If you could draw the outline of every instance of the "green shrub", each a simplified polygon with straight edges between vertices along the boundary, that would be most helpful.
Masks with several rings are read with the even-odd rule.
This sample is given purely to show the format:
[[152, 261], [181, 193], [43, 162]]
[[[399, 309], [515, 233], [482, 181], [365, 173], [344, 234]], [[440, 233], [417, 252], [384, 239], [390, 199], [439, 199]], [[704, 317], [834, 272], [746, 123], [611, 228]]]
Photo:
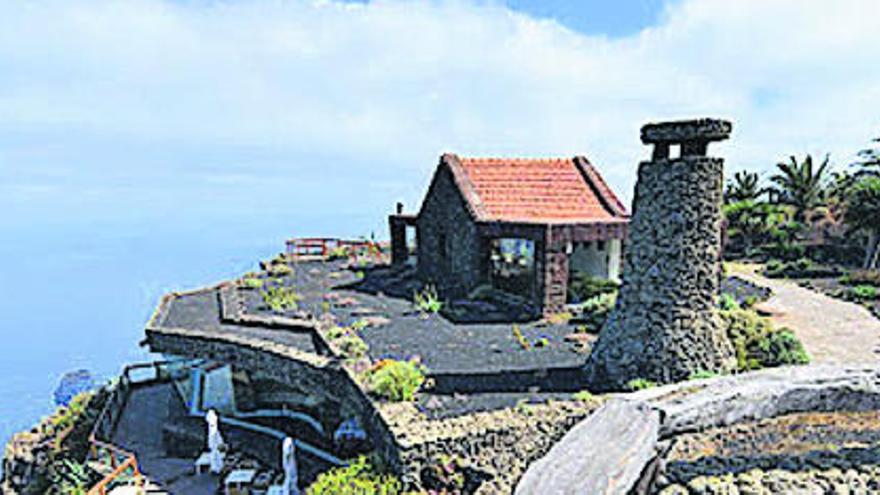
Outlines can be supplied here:
[[293, 268], [286, 263], [272, 263], [267, 270], [270, 276], [275, 277], [284, 277], [293, 274]]
[[719, 299], [719, 306], [722, 310], [727, 311], [741, 308], [736, 299], [733, 295], [726, 293], [722, 293]]
[[737, 362], [737, 369], [742, 370], [758, 369], [762, 366], [749, 352], [750, 347], [762, 339], [772, 330], [772, 326], [767, 319], [761, 317], [752, 310], [735, 309], [724, 311], [719, 311], [725, 326], [727, 335], [733, 346]]
[[759, 362], [765, 367], [770, 367], [788, 365], [799, 365], [808, 364], [810, 360], [802, 344], [791, 330], [782, 328], [771, 332], [757, 343], [753, 352]]
[[330, 250], [327, 255], [327, 260], [330, 261], [347, 258], [349, 255], [349, 251], [346, 247], [340, 246]]
[[340, 338], [350, 333], [350, 329], [348, 327], [344, 327], [336, 325], [332, 327], [326, 332], [326, 336], [328, 340], [335, 340]]
[[360, 331], [366, 328], [370, 325], [369, 321], [365, 319], [358, 319], [350, 325], [350, 328], [355, 331]]
[[617, 296], [617, 292], [610, 292], [589, 299], [582, 303], [580, 307], [582, 313], [581, 317], [586, 323], [584, 329], [594, 333], [598, 333], [604, 325], [611, 311], [616, 304]]
[[414, 304], [419, 311], [426, 314], [437, 313], [442, 309], [443, 304], [439, 299], [437, 292], [436, 287], [432, 285], [428, 285], [420, 292], [414, 292]]
[[688, 377], [688, 380], [696, 380], [714, 378], [720, 376], [718, 373], [710, 371], [705, 371], [701, 370], [693, 373]]
[[872, 301], [878, 299], [878, 288], [871, 285], [859, 285], [851, 288], [847, 292], [847, 298], [857, 301]]
[[781, 260], [775, 259], [771, 259], [766, 263], [765, 268], [765, 275], [773, 278], [777, 277], [781, 277], [783, 272], [785, 268], [785, 264]]
[[572, 395], [572, 399], [576, 401], [583, 402], [591, 402], [595, 400], [595, 396], [588, 390], [582, 390], [577, 392]]
[[414, 400], [415, 394], [425, 381], [424, 367], [414, 360], [407, 361], [389, 360], [384, 360], [371, 371], [368, 378], [368, 386], [372, 392], [393, 402], [410, 401]]
[[749, 295], [744, 298], [741, 308], [748, 309], [753, 308], [760, 300], [758, 296], [753, 295]]
[[426, 494], [459, 494], [464, 492], [467, 479], [464, 466], [459, 459], [445, 455], [441, 455], [436, 458], [432, 459], [423, 469], [421, 473], [421, 479], [424, 486], [427, 490]]
[[880, 287], [880, 270], [854, 270], [842, 277], [841, 276], [840, 282], [847, 285], [867, 285], [876, 287]]
[[630, 391], [636, 391], [648, 389], [652, 388], [657, 386], [657, 384], [650, 380], [642, 378], [636, 378], [631, 380], [626, 383], [626, 389]]
[[270, 287], [266, 290], [261, 290], [260, 293], [264, 304], [273, 311], [278, 313], [282, 313], [288, 310], [295, 310], [298, 306], [298, 302], [303, 298], [291, 287], [279, 286]]
[[352, 333], [347, 333], [334, 340], [335, 345], [346, 358], [359, 358], [365, 356], [369, 349], [367, 344], [358, 336]]
[[806, 364], [809, 359], [797, 337], [788, 329], [774, 329], [768, 319], [762, 317], [753, 311], [741, 309], [720, 312], [726, 328], [727, 334], [734, 348], [736, 357], [738, 370], [744, 371], [789, 364]]
[[306, 495], [397, 495], [402, 493], [402, 483], [391, 475], [380, 473], [363, 455], [347, 466], [336, 468], [321, 474], [317, 478], [306, 490]]
[[616, 293], [619, 287], [618, 283], [611, 280], [595, 277], [585, 273], [581, 273], [572, 278], [568, 287], [568, 300], [571, 302], [582, 302], [605, 294]]
[[804, 257], [806, 253], [806, 247], [801, 244], [797, 244], [789, 242], [778, 242], [769, 245], [766, 250], [774, 257], [787, 261], [793, 261]]
[[241, 280], [241, 284], [244, 288], [251, 289], [263, 289], [265, 282], [265, 280], [257, 277], [250, 276], [246, 276]]

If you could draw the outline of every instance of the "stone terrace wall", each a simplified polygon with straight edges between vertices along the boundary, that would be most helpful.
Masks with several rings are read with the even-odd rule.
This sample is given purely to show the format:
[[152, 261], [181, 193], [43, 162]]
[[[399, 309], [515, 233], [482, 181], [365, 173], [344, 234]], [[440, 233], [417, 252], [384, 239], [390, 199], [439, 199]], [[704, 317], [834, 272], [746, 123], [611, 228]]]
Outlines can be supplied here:
[[601, 402], [560, 401], [474, 414], [439, 420], [429, 420], [416, 410], [414, 405], [406, 403], [385, 404], [380, 407], [382, 414], [398, 441], [403, 469], [403, 480], [411, 489], [424, 489], [419, 473], [443, 456], [461, 461], [464, 465], [492, 477], [479, 487], [477, 494], [509, 494], [530, 463], [544, 455], [571, 428], [598, 408]]
[[193, 333], [180, 333], [172, 329], [147, 329], [147, 340], [151, 350], [185, 357], [204, 358], [232, 364], [250, 370], [259, 372], [297, 388], [319, 396], [328, 403], [339, 404], [341, 415], [358, 417], [365, 430], [373, 441], [378, 453], [396, 470], [400, 469], [398, 452], [392, 436], [371, 402], [349, 373], [334, 360], [319, 359], [317, 364], [287, 356], [286, 349], [276, 349], [275, 345], [225, 341], [221, 338], [213, 339]]

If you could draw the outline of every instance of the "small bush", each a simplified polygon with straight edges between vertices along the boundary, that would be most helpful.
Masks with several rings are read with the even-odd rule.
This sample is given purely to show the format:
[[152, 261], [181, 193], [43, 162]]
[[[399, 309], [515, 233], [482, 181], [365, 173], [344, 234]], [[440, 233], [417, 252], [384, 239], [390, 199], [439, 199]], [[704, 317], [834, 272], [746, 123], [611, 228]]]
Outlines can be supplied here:
[[688, 377], [688, 380], [696, 380], [714, 378], [719, 376], [719, 374], [715, 372], [701, 370], [693, 373]]
[[584, 328], [594, 333], [598, 333], [604, 325], [611, 311], [615, 306], [617, 298], [617, 293], [613, 292], [600, 295], [587, 300], [579, 306], [582, 313], [581, 317], [586, 323]]
[[350, 333], [350, 329], [347, 327], [337, 326], [339, 325], [331, 327], [326, 333], [327, 340], [335, 340], [340, 338]]
[[799, 365], [808, 364], [810, 360], [802, 344], [790, 329], [780, 329], [772, 332], [757, 342], [754, 351], [757, 360], [765, 367], [770, 367], [788, 365]]
[[463, 464], [456, 458], [442, 455], [437, 458], [433, 459], [422, 470], [420, 474], [423, 484], [428, 490], [428, 494], [449, 494], [470, 493], [464, 490], [467, 483], [467, 478]]
[[582, 273], [573, 277], [568, 286], [568, 301], [575, 303], [582, 302], [606, 294], [616, 293], [619, 287], [618, 283], [611, 280], [595, 277]]
[[439, 299], [437, 292], [436, 287], [432, 285], [428, 285], [420, 292], [414, 292], [414, 304], [419, 311], [426, 314], [438, 313], [442, 309], [443, 304]]
[[781, 276], [784, 269], [785, 265], [781, 260], [775, 259], [771, 259], [766, 263], [765, 268], [765, 274], [770, 277], [774, 277]]
[[630, 391], [636, 391], [648, 389], [658, 386], [655, 382], [642, 378], [636, 378], [631, 380], [626, 383], [626, 389]]
[[846, 285], [867, 285], [876, 287], [880, 287], [880, 270], [855, 270], [840, 278], [840, 282]]
[[278, 313], [282, 313], [288, 310], [295, 310], [298, 306], [298, 302], [303, 298], [291, 287], [278, 286], [276, 287], [270, 287], [266, 290], [261, 290], [260, 293], [264, 304], [273, 311]]
[[854, 287], [850, 287], [847, 292], [847, 298], [856, 301], [872, 301], [878, 299], [878, 294], [880, 294], [877, 287], [870, 285], [859, 285]]
[[739, 304], [734, 296], [730, 294], [725, 293], [720, 295], [719, 302], [719, 307], [723, 310], [727, 311], [741, 308]]
[[268, 271], [269, 275], [273, 277], [284, 277], [293, 274], [293, 268], [286, 263], [274, 263], [269, 266]]
[[327, 255], [327, 260], [330, 261], [347, 258], [350, 254], [348, 248], [340, 246], [330, 250]]
[[350, 325], [350, 328], [355, 331], [360, 331], [366, 328], [370, 325], [369, 321], [365, 319], [358, 319]]
[[241, 282], [242, 287], [249, 289], [263, 289], [265, 282], [265, 280], [257, 277], [247, 276], [242, 279]]
[[335, 468], [319, 475], [315, 481], [306, 490], [306, 495], [397, 495], [402, 493], [402, 483], [391, 475], [381, 473], [362, 455], [349, 465], [345, 467]]
[[582, 390], [577, 392], [572, 395], [572, 399], [576, 401], [583, 402], [591, 402], [595, 400], [595, 396], [588, 390]]
[[741, 306], [742, 308], [747, 309], [753, 308], [760, 300], [759, 296], [750, 295], [745, 297]]
[[425, 381], [424, 370], [423, 366], [414, 360], [405, 361], [391, 360], [384, 360], [377, 367], [370, 371], [368, 382], [369, 389], [374, 393], [390, 401], [397, 402], [414, 400], [415, 394]]
[[367, 353], [369, 349], [368, 345], [358, 336], [351, 333], [347, 333], [334, 340], [335, 345], [346, 358], [357, 358], [364, 357]]
[[763, 318], [753, 311], [741, 309], [736, 309], [719, 312], [724, 323], [727, 335], [734, 348], [737, 364], [737, 369], [742, 370], [758, 369], [762, 366], [749, 352], [750, 347], [763, 338], [773, 329], [768, 320]]
[[735, 350], [738, 370], [745, 371], [769, 367], [793, 364], [805, 364], [809, 362], [809, 358], [805, 352], [801, 343], [789, 329], [774, 329], [767, 319], [750, 310], [738, 309], [729, 311], [721, 311], [721, 315], [726, 327], [727, 335]]

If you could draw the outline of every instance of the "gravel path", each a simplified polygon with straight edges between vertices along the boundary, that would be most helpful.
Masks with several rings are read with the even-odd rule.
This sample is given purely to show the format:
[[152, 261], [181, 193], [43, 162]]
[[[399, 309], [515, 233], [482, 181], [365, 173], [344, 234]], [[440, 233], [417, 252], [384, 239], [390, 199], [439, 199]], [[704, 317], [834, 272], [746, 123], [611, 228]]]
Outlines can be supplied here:
[[846, 364], [859, 363], [873, 363], [880, 359], [880, 321], [865, 308], [856, 304], [839, 300], [804, 288], [791, 281], [780, 279], [770, 279], [756, 273], [759, 265], [743, 264], [730, 264], [728, 268], [730, 273], [756, 284], [771, 289], [773, 293], [769, 300], [757, 305], [756, 309], [769, 314], [775, 326], [791, 328], [802, 341], [813, 362]]

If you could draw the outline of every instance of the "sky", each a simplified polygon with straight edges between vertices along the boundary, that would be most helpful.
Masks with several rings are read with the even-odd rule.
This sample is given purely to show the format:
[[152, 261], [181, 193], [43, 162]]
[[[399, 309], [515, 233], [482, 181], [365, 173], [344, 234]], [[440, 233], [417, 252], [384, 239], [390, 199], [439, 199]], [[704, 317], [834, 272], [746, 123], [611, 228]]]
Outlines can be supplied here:
[[45, 409], [51, 386], [62, 372], [80, 366], [108, 373], [134, 358], [146, 318], [162, 292], [210, 283], [252, 268], [256, 259], [279, 251], [288, 236], [387, 236], [386, 216], [398, 201], [416, 211], [442, 152], [487, 156], [587, 156], [627, 204], [631, 200], [637, 164], [650, 153], [639, 141], [639, 128], [647, 122], [692, 117], [730, 118], [734, 126], [731, 140], [710, 146], [710, 153], [726, 158], [728, 172], [745, 169], [766, 173], [790, 155], [830, 153], [836, 166], [844, 166], [880, 132], [880, 7], [875, 0], [703, 0], [537, 1], [515, 0], [358, 1], [204, 0], [0, 0], [0, 291], [0, 333], [6, 338], [0, 365], [0, 438]]
[[398, 199], [415, 209], [442, 151], [473, 155], [588, 155], [625, 199], [631, 198], [636, 163], [647, 153], [638, 140], [638, 128], [647, 121], [698, 116], [727, 117], [735, 122], [732, 141], [716, 148], [733, 169], [767, 170], [790, 154], [827, 153], [842, 164], [880, 132], [877, 112], [880, 87], [877, 5], [871, 1], [736, 1], [710, 0], [594, 2], [386, 1], [339, 3], [328, 1], [158, 1], [8, 0], [0, 4], [0, 206], [10, 214], [0, 221], [20, 228], [39, 223], [152, 221], [176, 214], [202, 218], [223, 201], [233, 216], [314, 214], [345, 234], [384, 230], [384, 216]]

